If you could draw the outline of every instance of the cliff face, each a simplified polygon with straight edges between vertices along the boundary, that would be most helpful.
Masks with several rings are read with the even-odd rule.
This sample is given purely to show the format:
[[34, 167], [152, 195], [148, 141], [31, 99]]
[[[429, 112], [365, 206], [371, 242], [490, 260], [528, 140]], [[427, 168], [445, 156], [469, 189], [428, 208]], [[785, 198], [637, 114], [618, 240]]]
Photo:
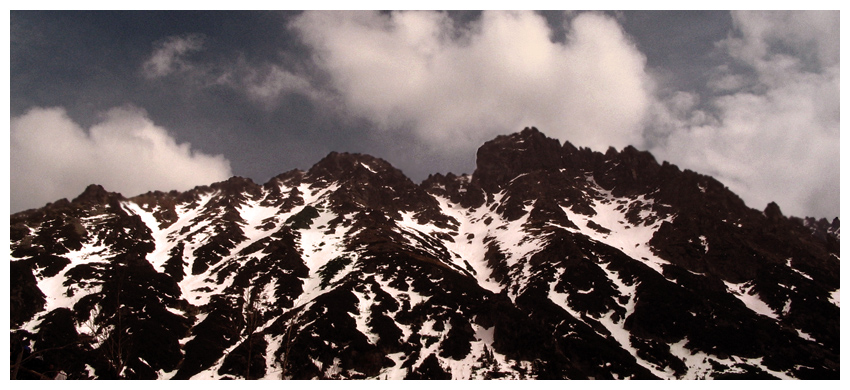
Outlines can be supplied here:
[[309, 170], [287, 172], [262, 185], [238, 177], [185, 192], [154, 192], [128, 198], [93, 185], [77, 198], [11, 216], [11, 330], [13, 365], [20, 355], [16, 378], [51, 376], [61, 370], [71, 378], [187, 379], [192, 378], [577, 378], [839, 378], [839, 225], [831, 222], [785, 217], [774, 203], [763, 212], [751, 209], [717, 180], [655, 160], [651, 154], [629, 147], [600, 153], [549, 138], [532, 127], [485, 143], [479, 150], [473, 175], [435, 174], [418, 185], [384, 160], [362, 154], [332, 153]]

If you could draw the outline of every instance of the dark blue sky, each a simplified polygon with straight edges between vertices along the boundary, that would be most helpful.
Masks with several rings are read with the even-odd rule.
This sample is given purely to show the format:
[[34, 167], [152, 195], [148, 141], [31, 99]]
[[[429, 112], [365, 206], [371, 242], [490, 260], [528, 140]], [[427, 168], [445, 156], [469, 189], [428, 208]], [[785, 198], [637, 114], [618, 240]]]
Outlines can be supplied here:
[[[292, 168], [306, 169], [331, 151], [364, 152], [386, 159], [417, 182], [436, 172], [472, 173], [476, 146], [492, 137], [533, 125], [554, 138], [603, 151], [609, 144], [619, 148], [629, 144], [652, 151], [657, 158], [718, 177], [756, 209], [775, 199], [786, 213], [829, 217], [838, 214], [838, 148], [829, 141], [838, 141], [837, 56], [837, 14], [802, 15], [672, 11], [584, 13], [549, 12], [542, 14], [421, 13], [177, 12], [15, 12], [11, 12], [12, 212], [80, 193], [86, 182], [99, 182], [126, 195], [157, 184], [180, 188], [205, 183], [196, 181], [230, 174], [248, 177], [259, 183]], [[145, 165], [144, 153], [130, 147], [125, 155], [98, 152], [117, 141], [136, 146], [140, 136], [130, 128], [165, 139], [154, 152], [184, 174], [166, 181], [156, 174], [137, 174], [132, 186], [121, 168], [101, 171], [98, 166]], [[56, 154], [31, 146], [68, 137], [85, 151], [54, 164]], [[790, 151], [803, 140], [818, 157], [809, 162], [805, 154], [793, 155], [794, 167], [768, 161]], [[25, 175], [61, 177], [52, 188], [27, 188]], [[776, 129], [771, 117], [804, 123], [813, 116], [818, 122], [804, 129]], [[41, 135], [38, 129], [49, 124], [68, 131]], [[196, 155], [216, 161], [203, 173]], [[800, 100], [800, 107], [788, 107], [787, 96]], [[799, 191], [777, 190], [793, 183]], [[751, 151], [737, 150], [729, 144], [748, 146]], [[97, 155], [97, 163], [80, 161]], [[33, 199], [36, 192], [50, 197]]]

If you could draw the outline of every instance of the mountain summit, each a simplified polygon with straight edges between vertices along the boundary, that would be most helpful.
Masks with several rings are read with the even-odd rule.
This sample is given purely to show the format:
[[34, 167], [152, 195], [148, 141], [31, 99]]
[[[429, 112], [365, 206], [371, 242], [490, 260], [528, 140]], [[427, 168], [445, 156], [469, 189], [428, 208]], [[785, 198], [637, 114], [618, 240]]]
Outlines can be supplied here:
[[434, 174], [418, 185], [383, 159], [359, 154], [331, 153], [307, 171], [286, 172], [261, 185], [240, 177], [183, 192], [152, 192], [129, 198], [93, 184], [72, 201], [62, 200], [11, 216], [10, 305], [12, 378], [129, 379], [312, 379], [316, 378], [437, 379], [564, 379], [839, 378], [839, 222], [785, 217], [776, 203], [755, 211], [714, 178], [679, 168], [632, 147], [600, 153], [549, 138], [533, 127], [494, 139], [480, 147], [473, 175]]

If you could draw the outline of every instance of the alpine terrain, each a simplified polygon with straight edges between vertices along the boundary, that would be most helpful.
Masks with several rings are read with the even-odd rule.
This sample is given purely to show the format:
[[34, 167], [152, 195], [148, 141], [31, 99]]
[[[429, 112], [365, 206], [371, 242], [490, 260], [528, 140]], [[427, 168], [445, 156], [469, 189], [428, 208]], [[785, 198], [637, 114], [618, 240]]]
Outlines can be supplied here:
[[10, 268], [11, 378], [126, 379], [299, 379], [322, 378], [429, 379], [566, 379], [839, 378], [839, 222], [785, 216], [774, 202], [763, 211], [752, 209], [716, 179], [665, 163], [633, 147], [601, 153], [548, 138], [533, 127], [494, 139], [480, 147], [472, 175], [434, 174], [418, 185], [381, 158], [333, 152], [306, 171], [292, 170], [261, 185], [240, 177], [183, 192], [152, 192], [128, 198], [93, 184], [71, 202], [65, 199], [11, 216]]

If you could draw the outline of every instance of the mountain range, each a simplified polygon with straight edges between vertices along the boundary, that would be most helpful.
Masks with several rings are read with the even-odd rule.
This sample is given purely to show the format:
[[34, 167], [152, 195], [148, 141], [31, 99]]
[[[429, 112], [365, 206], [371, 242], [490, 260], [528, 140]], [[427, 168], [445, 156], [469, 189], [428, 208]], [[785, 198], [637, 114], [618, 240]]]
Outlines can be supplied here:
[[785, 216], [774, 202], [762, 210], [752, 209], [718, 180], [656, 159], [632, 147], [602, 153], [549, 138], [533, 127], [517, 133], [500, 136], [480, 146], [472, 175], [434, 174], [417, 185], [385, 160], [363, 154], [331, 153], [308, 170], [290, 170], [260, 185], [241, 176], [182, 192], [151, 192], [129, 198], [94, 184], [73, 200], [64, 199], [10, 216], [11, 370], [13, 379], [66, 377], [70, 379], [678, 379], [839, 379], [840, 222]]

